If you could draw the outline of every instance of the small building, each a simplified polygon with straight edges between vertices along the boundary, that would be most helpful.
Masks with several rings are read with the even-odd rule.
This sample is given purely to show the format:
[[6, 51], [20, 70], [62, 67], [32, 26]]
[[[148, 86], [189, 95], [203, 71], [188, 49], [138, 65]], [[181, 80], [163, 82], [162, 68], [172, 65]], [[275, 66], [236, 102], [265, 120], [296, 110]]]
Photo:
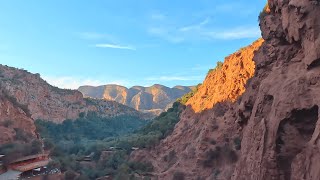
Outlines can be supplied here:
[[92, 153], [86, 156], [81, 157], [75, 160], [80, 162], [84, 161], [87, 162], [91, 162], [93, 158], [93, 157], [95, 154], [93, 151]]
[[[10, 180], [17, 179], [20, 177], [30, 177], [30, 173], [32, 176], [34, 172], [38, 172], [44, 169], [45, 166], [47, 166], [50, 160], [48, 157], [48, 154], [38, 154], [36, 155], [26, 156], [15, 160], [10, 162], [6, 166], [2, 165], [3, 169], [4, 167], [4, 171], [0, 176], [0, 180]], [[4, 157], [3, 155], [2, 158]]]

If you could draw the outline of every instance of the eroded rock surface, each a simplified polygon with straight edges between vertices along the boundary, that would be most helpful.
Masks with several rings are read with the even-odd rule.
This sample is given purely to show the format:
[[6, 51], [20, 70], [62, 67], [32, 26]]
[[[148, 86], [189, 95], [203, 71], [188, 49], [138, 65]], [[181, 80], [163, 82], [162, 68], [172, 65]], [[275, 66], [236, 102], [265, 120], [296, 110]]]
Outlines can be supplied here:
[[[153, 149], [136, 151], [132, 155], [132, 159], [143, 161], [152, 161], [156, 170], [153, 176], [162, 179], [171, 179], [178, 173], [183, 175], [184, 179], [201, 179], [264, 180], [320, 180], [320, 147], [319, 134], [320, 130], [319, 111], [320, 98], [319, 94], [320, 88], [320, 65], [319, 61], [320, 45], [320, 2], [315, 0], [269, 0], [269, 10], [260, 18], [260, 24], [264, 41], [253, 57], [256, 66], [254, 75], [246, 85], [246, 90], [243, 95], [239, 97], [235, 103], [224, 102], [216, 104], [213, 108], [197, 113], [198, 108], [192, 109], [191, 105], [182, 113], [180, 122], [176, 126], [174, 132]], [[222, 84], [211, 84], [211, 87], [218, 86]], [[211, 103], [215, 103], [217, 99], [212, 99]], [[214, 97], [218, 94], [207, 94]], [[206, 81], [216, 82], [212, 79]], [[211, 93], [217, 93], [214, 91], [207, 91]], [[174, 158], [165, 158], [169, 156]]]

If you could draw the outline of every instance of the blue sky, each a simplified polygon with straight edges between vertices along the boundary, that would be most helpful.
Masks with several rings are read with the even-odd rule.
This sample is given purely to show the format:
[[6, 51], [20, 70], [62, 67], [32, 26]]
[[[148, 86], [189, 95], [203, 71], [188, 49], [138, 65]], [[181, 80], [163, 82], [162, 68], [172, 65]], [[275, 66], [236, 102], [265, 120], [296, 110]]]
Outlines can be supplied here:
[[221, 0], [132, 0], [6, 0], [0, 0], [0, 63], [7, 65], [25, 69], [33, 73], [40, 73], [42, 77], [52, 84], [64, 88], [76, 88], [81, 85], [119, 84], [124, 86], [162, 84], [169, 86], [180, 85], [193, 85], [202, 82], [208, 70], [214, 67], [216, 62], [240, 48], [251, 43], [261, 36], [257, 19], [259, 13], [265, 4], [266, 0], [233, 0], [229, 1]]

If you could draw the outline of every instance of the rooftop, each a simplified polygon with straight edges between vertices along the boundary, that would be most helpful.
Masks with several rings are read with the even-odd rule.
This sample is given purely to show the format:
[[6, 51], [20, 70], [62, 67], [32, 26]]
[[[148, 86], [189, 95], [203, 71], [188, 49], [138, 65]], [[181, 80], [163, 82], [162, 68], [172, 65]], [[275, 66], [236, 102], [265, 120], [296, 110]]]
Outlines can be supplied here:
[[29, 164], [16, 167], [13, 169], [23, 172], [29, 171], [33, 169], [34, 169], [48, 165], [50, 161], [48, 160], [42, 160], [44, 161], [40, 161], [32, 163]]
[[9, 163], [11, 164], [19, 162], [28, 160], [33, 159], [40, 158], [41, 157], [48, 156], [48, 154], [38, 154], [36, 155], [26, 156], [15, 160]]

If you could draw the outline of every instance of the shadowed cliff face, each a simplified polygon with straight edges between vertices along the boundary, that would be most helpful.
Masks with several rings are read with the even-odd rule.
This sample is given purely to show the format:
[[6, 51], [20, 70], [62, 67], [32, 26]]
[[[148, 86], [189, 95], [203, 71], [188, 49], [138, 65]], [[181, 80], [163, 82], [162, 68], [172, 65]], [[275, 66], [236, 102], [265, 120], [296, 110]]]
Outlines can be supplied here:
[[30, 134], [30, 138], [32, 137], [36, 138], [35, 129], [36, 129], [32, 119], [31, 119], [23, 109], [23, 108], [18, 106], [16, 101], [9, 97], [4, 93], [0, 91], [0, 135], [0, 144], [10, 142], [15, 140], [16, 131], [13, 129], [18, 129], [22, 130], [27, 133]]
[[237, 121], [243, 125], [243, 136], [241, 157], [234, 172], [234, 179], [274, 179], [320, 179], [319, 164], [320, 157], [318, 139], [319, 134], [318, 119], [318, 109], [320, 101], [319, 96], [320, 85], [318, 81], [320, 77], [320, 70], [318, 64], [320, 46], [319, 41], [320, 5], [318, 1], [300, 0], [283, 1], [277, 0], [269, 0], [270, 12], [260, 22], [263, 37], [266, 41], [257, 53], [254, 58], [257, 70], [255, 75], [248, 84], [249, 88], [242, 98], [238, 113], [243, 115]]
[[[186, 179], [200, 179], [267, 180], [299, 180], [303, 179], [314, 180], [320, 179], [319, 109], [320, 99], [319, 93], [320, 89], [319, 37], [320, 27], [320, 2], [313, 0], [269, 0], [270, 11], [261, 16], [260, 24], [264, 41], [253, 57], [256, 66], [254, 75], [247, 83], [245, 92], [239, 97], [235, 103], [226, 102], [217, 104], [211, 109], [208, 102], [204, 103], [209, 109], [198, 113], [194, 111], [192, 104], [183, 112], [173, 133], [152, 150], [148, 151], [137, 151], [132, 154], [132, 158], [141, 161], [147, 159], [153, 163], [156, 170], [155, 176], [161, 179], [170, 179], [178, 172], [183, 174]], [[176, 152], [173, 162], [165, 161], [168, 152]], [[215, 86], [222, 86], [218, 84], [211, 84], [211, 89]], [[216, 99], [212, 99], [212, 104], [216, 103]], [[208, 92], [207, 96], [215, 96]], [[210, 83], [209, 77], [205, 80]], [[215, 82], [212, 78], [211, 82]]]

